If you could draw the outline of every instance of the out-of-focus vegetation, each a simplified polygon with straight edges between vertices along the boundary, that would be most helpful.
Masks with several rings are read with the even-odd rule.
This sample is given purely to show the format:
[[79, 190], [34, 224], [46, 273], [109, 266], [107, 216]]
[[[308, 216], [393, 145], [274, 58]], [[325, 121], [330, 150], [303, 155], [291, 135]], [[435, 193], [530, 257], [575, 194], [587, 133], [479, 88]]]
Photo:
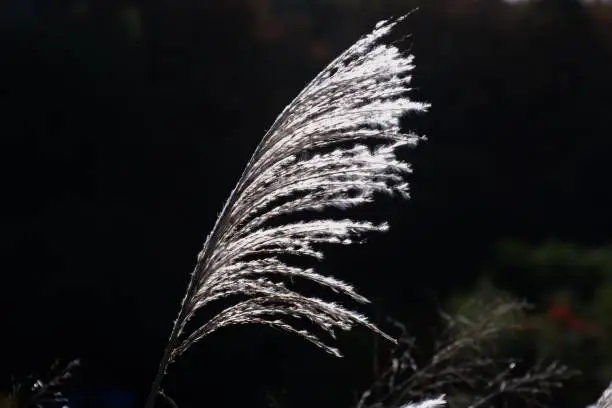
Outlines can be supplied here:
[[18, 408], [17, 400], [16, 399], [12, 394], [8, 394], [0, 393], [0, 408]]
[[432, 395], [445, 395], [448, 406], [452, 408], [476, 408], [488, 406], [510, 406], [523, 403], [530, 405], [548, 404], [550, 397], [579, 373], [547, 357], [536, 356], [524, 361], [525, 351], [519, 346], [529, 344], [529, 337], [535, 328], [530, 326], [525, 313], [526, 303], [514, 299], [503, 292], [489, 287], [480, 287], [465, 300], [455, 297], [450, 303], [451, 312], [445, 311], [440, 313], [441, 326], [430, 340], [423, 342], [408, 332], [402, 323], [393, 322], [401, 331], [398, 341], [400, 346], [391, 354], [388, 366], [376, 373], [374, 383], [362, 395], [356, 408], [381, 408], [402, 406], [410, 401], [417, 401]]
[[526, 330], [531, 332], [536, 355], [541, 357], [554, 356], [572, 367], [581, 371], [581, 375], [564, 394], [566, 403], [579, 404], [584, 403], [582, 398], [576, 394], [592, 395], [593, 402], [612, 379], [612, 250], [610, 246], [593, 247], [556, 240], [552, 240], [539, 244], [532, 244], [506, 239], [497, 245], [496, 256], [492, 258], [474, 292], [467, 292], [453, 301], [460, 302], [490, 288], [492, 283], [498, 287], [502, 287], [514, 294], [525, 297], [533, 306], [532, 312], [524, 323]]

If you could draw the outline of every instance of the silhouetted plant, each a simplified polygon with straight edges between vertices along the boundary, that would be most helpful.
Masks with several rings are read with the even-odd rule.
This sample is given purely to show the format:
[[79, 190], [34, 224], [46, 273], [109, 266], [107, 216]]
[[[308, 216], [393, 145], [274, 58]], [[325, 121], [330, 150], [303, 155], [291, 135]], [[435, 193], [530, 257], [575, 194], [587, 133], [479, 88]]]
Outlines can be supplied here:
[[[295, 333], [330, 353], [339, 356], [340, 352], [310, 330], [297, 329], [290, 318], [307, 320], [334, 337], [334, 330], [348, 330], [357, 324], [365, 326], [388, 339], [394, 341], [360, 314], [336, 303], [300, 294], [274, 278], [304, 278], [362, 303], [368, 302], [349, 285], [332, 277], [322, 275], [309, 268], [294, 266], [291, 261], [295, 257], [322, 259], [321, 244], [351, 244], [368, 232], [387, 230], [387, 225], [353, 220], [321, 219], [304, 222], [279, 222], [280, 216], [332, 208], [344, 209], [371, 202], [376, 193], [408, 195], [408, 186], [403, 177], [412, 170], [408, 164], [396, 159], [395, 152], [398, 147], [416, 145], [420, 136], [401, 133], [399, 119], [408, 112], [424, 112], [429, 105], [407, 99], [413, 56], [405, 56], [394, 46], [379, 43], [389, 32], [399, 20], [379, 22], [372, 33], [362, 38], [332, 62], [284, 109], [260, 143], [219, 216], [200, 253], [153, 384], [146, 408], [152, 408], [167, 366], [196, 342], [221, 327], [249, 323], [263, 324], [286, 332]], [[216, 300], [234, 296], [242, 297], [190, 333], [182, 336], [185, 326], [198, 310]]]
[[46, 404], [61, 403], [63, 407], [68, 407], [69, 402], [63, 393], [62, 388], [65, 384], [72, 376], [73, 370], [81, 363], [76, 359], [71, 361], [63, 367], [59, 365], [59, 360], [55, 361], [50, 368], [46, 378], [41, 378], [29, 377], [25, 381], [14, 384], [11, 393], [2, 400], [0, 406], [2, 408], [43, 408]]

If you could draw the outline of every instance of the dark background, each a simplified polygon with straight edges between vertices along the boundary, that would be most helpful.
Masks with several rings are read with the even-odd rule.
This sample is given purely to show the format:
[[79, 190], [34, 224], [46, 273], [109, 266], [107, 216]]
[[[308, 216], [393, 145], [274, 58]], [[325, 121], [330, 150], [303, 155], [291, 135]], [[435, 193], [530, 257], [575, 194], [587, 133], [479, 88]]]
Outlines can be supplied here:
[[[551, 272], [539, 280], [529, 279], [537, 273], [527, 267], [499, 267], [512, 262], [500, 255], [500, 242], [520, 242], [527, 247], [553, 242], [570, 242], [555, 253], [562, 257], [572, 248], [604, 248], [611, 236], [612, 58], [612, 3], [569, 0], [534, 0], [510, 4], [494, 0], [363, 1], [355, 0], [4, 0], [0, 7], [0, 164], [3, 208], [0, 214], [0, 384], [9, 389], [11, 378], [44, 371], [54, 358], [83, 360], [70, 389], [81, 405], [102, 406], [116, 392], [142, 406], [198, 250], [255, 146], [280, 111], [321, 68], [380, 20], [420, 8], [398, 27], [399, 34], [412, 34], [402, 45], [416, 56], [413, 98], [434, 104], [428, 115], [406, 119], [406, 127], [428, 135], [430, 141], [404, 155], [414, 166], [411, 201], [385, 200], [365, 212], [390, 221], [391, 231], [360, 246], [332, 251], [320, 269], [355, 284], [374, 304], [361, 310], [374, 318], [390, 315], [408, 322], [415, 333], [430, 331], [434, 309], [456, 292], [467, 291], [484, 275], [546, 309], [554, 285], [587, 303], [601, 285], [572, 262], [572, 274]], [[181, 407], [351, 407], [355, 393], [371, 382], [372, 335], [359, 329], [337, 340], [346, 357], [337, 360], [299, 339], [260, 327], [227, 328], [207, 338], [171, 368], [164, 387]], [[574, 395], [579, 403], [589, 404], [606, 383], [604, 375]], [[602, 340], [609, 339], [612, 315], [601, 312]], [[597, 364], [612, 363], [612, 354], [601, 354]], [[604, 263], [602, 273], [612, 271], [612, 262]]]

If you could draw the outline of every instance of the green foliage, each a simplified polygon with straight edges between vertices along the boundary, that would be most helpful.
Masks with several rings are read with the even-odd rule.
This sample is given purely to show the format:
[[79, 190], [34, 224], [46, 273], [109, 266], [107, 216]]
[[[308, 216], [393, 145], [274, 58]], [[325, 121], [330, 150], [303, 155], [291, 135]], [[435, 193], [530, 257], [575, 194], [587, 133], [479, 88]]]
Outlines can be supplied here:
[[[490, 291], [493, 284], [518, 296], [526, 296], [534, 307], [525, 322], [525, 327], [530, 330], [534, 341], [536, 358], [553, 356], [583, 373], [579, 390], [575, 390], [576, 403], [588, 404], [591, 395], [595, 395], [609, 383], [612, 377], [612, 246], [591, 247], [560, 241], [549, 241], [536, 246], [506, 239], [497, 245], [496, 256], [473, 290], [477, 293]], [[465, 297], [474, 296], [474, 292], [458, 296], [451, 302], [460, 303]]]

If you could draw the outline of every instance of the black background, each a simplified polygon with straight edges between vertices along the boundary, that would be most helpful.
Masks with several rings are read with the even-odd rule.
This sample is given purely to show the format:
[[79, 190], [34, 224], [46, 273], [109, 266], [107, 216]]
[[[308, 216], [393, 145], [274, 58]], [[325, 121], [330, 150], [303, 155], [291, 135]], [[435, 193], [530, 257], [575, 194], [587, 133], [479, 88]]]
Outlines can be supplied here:
[[[7, 387], [12, 373], [17, 377], [44, 370], [54, 358], [80, 358], [84, 362], [73, 383], [74, 392], [95, 395], [116, 390], [128, 392], [140, 407], [154, 374], [197, 252], [256, 144], [282, 108], [331, 59], [382, 19], [420, 7], [397, 31], [412, 34], [402, 45], [416, 56], [413, 98], [434, 104], [427, 116], [406, 118], [405, 127], [428, 135], [430, 141], [402, 155], [414, 164], [411, 201], [386, 199], [364, 212], [375, 219], [389, 219], [391, 232], [370, 238], [366, 245], [333, 250], [319, 269], [355, 284], [374, 304], [361, 310], [373, 317], [391, 315], [411, 321], [413, 330], [429, 330], [430, 309], [448, 294], [472, 282], [487, 262], [493, 243], [506, 236], [535, 242], [553, 237], [597, 246], [609, 240], [612, 219], [610, 184], [612, 65], [612, 7], [601, 3], [587, 7], [573, 0], [544, 0], [512, 5], [496, 1], [432, 0], [427, 2], [293, 1], [72, 1], [5, 0], [0, 7], [0, 162], [3, 210], [0, 214], [0, 378]], [[360, 328], [337, 340], [346, 357], [337, 360], [301, 340], [258, 326], [226, 329], [207, 338], [171, 368], [164, 387], [181, 407], [216, 406], [346, 407], [371, 378], [371, 335]]]

